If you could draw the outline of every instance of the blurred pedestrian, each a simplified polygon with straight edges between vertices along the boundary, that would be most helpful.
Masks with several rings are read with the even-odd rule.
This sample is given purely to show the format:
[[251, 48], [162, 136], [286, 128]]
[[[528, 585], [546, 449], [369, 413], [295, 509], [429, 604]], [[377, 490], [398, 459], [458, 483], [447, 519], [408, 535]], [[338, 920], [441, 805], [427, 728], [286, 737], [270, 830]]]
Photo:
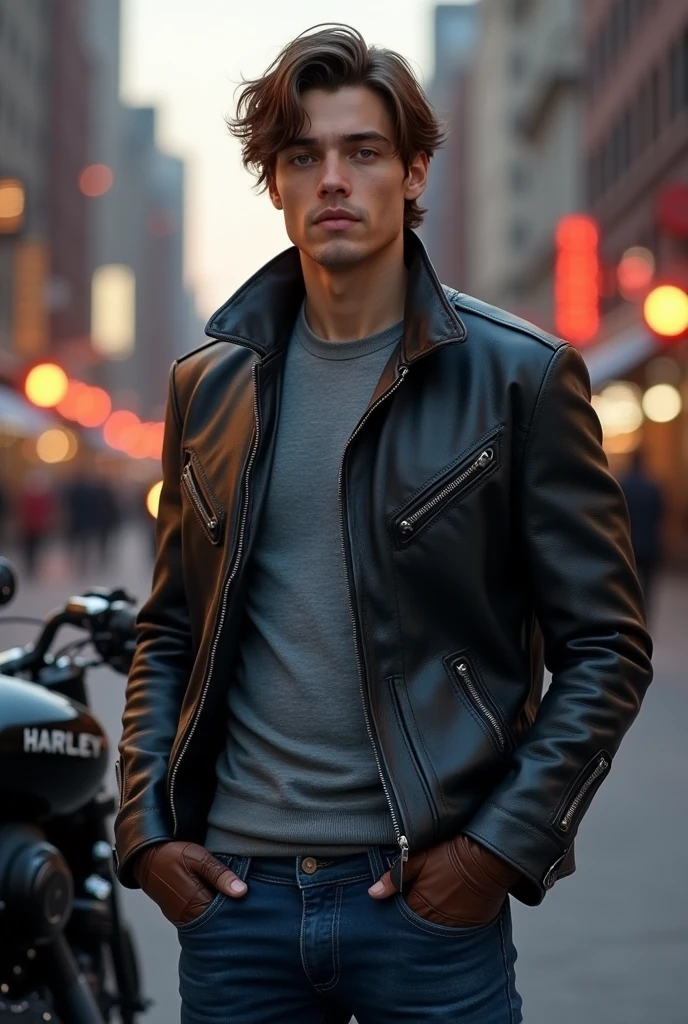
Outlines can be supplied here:
[[97, 490], [91, 477], [91, 471], [87, 465], [81, 463], [75, 470], [74, 474], [63, 489], [62, 498], [68, 550], [73, 561], [75, 573], [84, 576], [93, 566], [99, 536], [98, 520], [99, 512], [99, 502]]
[[654, 588], [657, 572], [661, 564], [662, 552], [662, 529], [665, 507], [662, 489], [656, 480], [648, 473], [642, 449], [638, 449], [632, 456], [629, 470], [619, 478], [626, 500], [630, 517], [631, 539], [639, 578], [644, 595], [646, 607], [649, 616], [654, 596]]
[[110, 558], [112, 541], [121, 524], [122, 518], [119, 502], [116, 493], [108, 481], [103, 475], [93, 479], [91, 483], [94, 522], [93, 526], [99, 569], [103, 570], [107, 567]]
[[45, 472], [38, 470], [29, 473], [18, 496], [16, 512], [18, 538], [24, 561], [24, 568], [27, 576], [32, 577], [36, 575], [39, 559], [46, 540], [55, 524], [56, 506], [54, 495], [49, 478]]

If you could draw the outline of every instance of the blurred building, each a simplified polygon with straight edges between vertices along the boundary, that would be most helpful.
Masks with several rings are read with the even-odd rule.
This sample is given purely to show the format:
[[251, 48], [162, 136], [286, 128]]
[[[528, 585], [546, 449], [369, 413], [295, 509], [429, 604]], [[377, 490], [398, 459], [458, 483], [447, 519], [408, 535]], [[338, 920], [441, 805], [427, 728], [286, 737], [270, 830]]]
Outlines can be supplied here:
[[553, 229], [560, 215], [583, 208], [584, 198], [581, 153], [581, 122], [583, 75], [582, 14], [579, 0], [481, 0], [479, 7], [479, 35], [473, 63], [471, 112], [469, 133], [471, 160], [468, 234], [471, 257], [466, 290], [526, 317], [549, 330], [553, 325]]
[[[657, 202], [663, 185], [688, 179], [688, 0], [647, 0], [631, 3], [615, 0], [586, 0], [587, 94], [585, 148], [588, 203], [601, 228], [601, 254], [607, 266], [615, 267], [626, 250], [633, 246], [646, 246], [660, 266], [668, 264], [680, 254], [676, 241], [661, 233], [657, 215]], [[638, 309], [612, 288], [605, 301], [602, 338], [612, 336], [625, 326], [638, 323]]]
[[49, 115], [49, 177], [48, 186], [49, 210], [50, 280], [46, 298], [50, 316], [51, 353], [57, 358], [75, 348], [77, 355], [83, 357], [88, 352], [90, 323], [90, 244], [88, 200], [82, 191], [81, 176], [88, 162], [91, 94], [91, 72], [85, 37], [85, 5], [90, 0], [61, 0], [52, 4], [50, 100]]
[[444, 4], [434, 8], [434, 43], [435, 65], [434, 77], [428, 88], [428, 95], [435, 109], [448, 127], [447, 141], [432, 159], [427, 189], [420, 202], [427, 211], [420, 233], [442, 281], [461, 290], [465, 290], [470, 255], [468, 249], [469, 156], [469, 131], [471, 111], [471, 71], [478, 30], [478, 3], [468, 4]]
[[48, 272], [49, 174], [50, 97], [52, 76], [51, 53], [52, 5], [49, 0], [38, 0], [32, 3], [17, 3], [13, 0], [0, 0], [0, 179], [17, 179], [25, 193], [24, 226], [20, 233], [0, 234], [0, 368], [14, 366], [10, 353], [29, 356], [44, 350], [48, 343], [48, 325], [43, 306], [43, 293]]
[[[185, 167], [182, 161], [161, 151], [156, 136], [156, 111], [153, 107], [131, 108], [120, 97], [120, 0], [0, 0], [0, 455], [0, 472], [16, 489], [28, 469], [39, 464], [68, 464], [81, 452], [87, 462], [97, 451], [128, 463], [124, 471], [142, 478], [156, 470], [157, 437], [145, 426], [128, 443], [128, 462], [111, 431], [107, 445], [101, 427], [89, 422], [102, 414], [75, 397], [79, 382], [104, 387], [109, 396], [98, 396], [99, 407], [134, 412], [144, 421], [162, 420], [169, 365], [180, 353], [204, 340], [192, 291], [185, 279], [184, 256]], [[31, 363], [54, 360], [62, 366], [73, 384], [57, 412], [40, 412], [20, 394]], [[40, 436], [54, 426], [65, 454], [41, 447]]]
[[[673, 279], [688, 288], [688, 237], [667, 230], [660, 217], [660, 207], [680, 199], [671, 200], [668, 190], [683, 185], [688, 203], [688, 0], [585, 0], [585, 33], [587, 80], [584, 149], [589, 207], [599, 224], [605, 283], [599, 344], [586, 356], [599, 385], [610, 379], [622, 385], [621, 400], [641, 406], [634, 423], [625, 424], [618, 419], [615, 402], [602, 391], [602, 411], [607, 417], [606, 444], [614, 465], [622, 468], [631, 451], [643, 447], [651, 471], [662, 483], [668, 499], [667, 547], [673, 560], [688, 566], [688, 349], [686, 340], [663, 344], [647, 329], [642, 314], [642, 287], [636, 296], [628, 293], [619, 271], [624, 255], [640, 247], [656, 280]], [[656, 406], [648, 402], [648, 392], [660, 385], [663, 402]]]
[[161, 152], [156, 141], [156, 111], [152, 108], [131, 108], [120, 100], [120, 0], [89, 0], [88, 35], [95, 72], [91, 118], [90, 163], [109, 172], [108, 187], [91, 201], [91, 241], [94, 303], [92, 345], [100, 364], [93, 371], [94, 378], [112, 394], [116, 402], [134, 409], [145, 418], [158, 418], [165, 398], [168, 368], [173, 359], [202, 339], [190, 310], [195, 313], [195, 303], [184, 278], [184, 225], [185, 171], [183, 161]]

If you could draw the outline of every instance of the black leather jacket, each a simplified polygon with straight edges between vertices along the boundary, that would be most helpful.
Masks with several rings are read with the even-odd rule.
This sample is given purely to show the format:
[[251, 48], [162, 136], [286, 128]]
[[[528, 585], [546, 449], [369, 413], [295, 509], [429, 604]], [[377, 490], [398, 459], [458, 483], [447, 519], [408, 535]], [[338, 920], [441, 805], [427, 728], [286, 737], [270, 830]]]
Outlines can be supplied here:
[[[574, 870], [572, 842], [583, 814], [604, 777], [651, 681], [651, 651], [629, 538], [626, 507], [619, 487], [608, 470], [584, 362], [576, 350], [507, 313], [440, 285], [419, 239], [406, 234], [408, 282], [404, 335], [343, 453], [340, 483], [341, 530], [364, 712], [397, 837], [413, 851], [465, 831], [520, 870], [522, 879], [511, 891], [525, 903], [538, 904], [555, 879]], [[226, 737], [226, 692], [239, 633], [246, 570], [268, 482], [276, 430], [285, 350], [304, 292], [298, 251], [291, 248], [266, 265], [212, 317], [206, 329], [212, 340], [172, 367], [163, 459], [164, 480], [158, 522], [158, 552], [151, 595], [139, 614], [137, 648], [128, 683], [120, 751], [120, 809], [116, 822], [116, 867], [122, 883], [134, 887], [130, 857], [145, 844], [172, 838], [202, 841], [215, 784], [215, 761]], [[544, 662], [552, 673], [552, 684], [542, 698]]]

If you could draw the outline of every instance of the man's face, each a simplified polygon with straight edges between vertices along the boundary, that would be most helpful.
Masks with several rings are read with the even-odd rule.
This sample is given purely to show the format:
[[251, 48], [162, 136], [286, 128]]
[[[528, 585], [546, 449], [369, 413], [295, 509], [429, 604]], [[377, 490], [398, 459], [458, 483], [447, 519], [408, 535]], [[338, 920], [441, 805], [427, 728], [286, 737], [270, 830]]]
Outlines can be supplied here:
[[302, 102], [310, 123], [302, 138], [278, 154], [274, 176], [268, 185], [273, 206], [284, 211], [286, 231], [292, 243], [316, 263], [334, 270], [356, 265], [390, 244], [403, 230], [404, 200], [420, 197], [426, 185], [428, 158], [421, 153], [412, 161], [408, 174], [398, 155], [394, 155], [395, 141], [393, 123], [382, 98], [375, 91], [363, 86], [341, 88], [333, 92], [313, 88], [303, 95]]

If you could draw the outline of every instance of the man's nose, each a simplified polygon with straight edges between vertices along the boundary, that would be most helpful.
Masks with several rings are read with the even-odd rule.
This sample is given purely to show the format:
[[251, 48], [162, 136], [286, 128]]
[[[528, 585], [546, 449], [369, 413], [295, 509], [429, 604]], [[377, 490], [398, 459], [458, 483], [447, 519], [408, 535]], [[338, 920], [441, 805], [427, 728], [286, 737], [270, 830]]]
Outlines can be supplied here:
[[347, 196], [351, 193], [351, 184], [346, 169], [346, 163], [338, 156], [332, 155], [325, 158], [321, 165], [321, 174], [318, 191], [321, 198], [331, 194], [336, 194]]

